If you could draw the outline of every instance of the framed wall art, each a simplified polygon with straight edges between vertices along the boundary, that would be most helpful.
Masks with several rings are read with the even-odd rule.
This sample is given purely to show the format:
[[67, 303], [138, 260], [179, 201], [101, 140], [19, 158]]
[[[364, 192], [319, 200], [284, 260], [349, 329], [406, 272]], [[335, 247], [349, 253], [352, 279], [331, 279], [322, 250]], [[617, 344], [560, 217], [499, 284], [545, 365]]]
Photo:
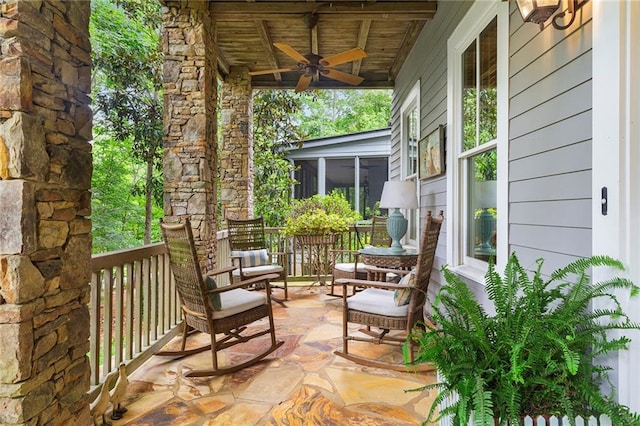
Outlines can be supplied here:
[[419, 179], [428, 179], [442, 174], [445, 172], [444, 129], [444, 125], [439, 125], [437, 128], [428, 134], [418, 142], [418, 154], [419, 158], [418, 165], [418, 173]]

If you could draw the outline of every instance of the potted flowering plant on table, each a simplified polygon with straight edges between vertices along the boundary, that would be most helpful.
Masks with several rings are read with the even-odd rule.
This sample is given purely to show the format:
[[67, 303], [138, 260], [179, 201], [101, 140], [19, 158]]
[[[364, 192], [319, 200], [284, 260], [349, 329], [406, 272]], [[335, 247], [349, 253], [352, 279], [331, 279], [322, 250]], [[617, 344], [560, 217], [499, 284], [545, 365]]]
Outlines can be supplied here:
[[362, 218], [360, 214], [352, 209], [349, 203], [343, 195], [333, 191], [330, 195], [315, 195], [309, 198], [300, 200], [294, 200], [286, 220], [282, 233], [287, 236], [293, 237], [300, 246], [308, 248], [309, 257], [308, 262], [311, 267], [315, 269], [318, 281], [320, 282], [320, 275], [325, 275], [328, 270], [328, 247], [335, 244], [339, 234], [349, 231], [350, 225]]
[[345, 197], [341, 194], [334, 192], [326, 196], [316, 195], [309, 198], [300, 200], [294, 200], [287, 216], [286, 222], [282, 231], [285, 235], [296, 237], [300, 242], [309, 243], [316, 241], [334, 241], [338, 234], [348, 231], [351, 224], [362, 218], [360, 214], [352, 209]]

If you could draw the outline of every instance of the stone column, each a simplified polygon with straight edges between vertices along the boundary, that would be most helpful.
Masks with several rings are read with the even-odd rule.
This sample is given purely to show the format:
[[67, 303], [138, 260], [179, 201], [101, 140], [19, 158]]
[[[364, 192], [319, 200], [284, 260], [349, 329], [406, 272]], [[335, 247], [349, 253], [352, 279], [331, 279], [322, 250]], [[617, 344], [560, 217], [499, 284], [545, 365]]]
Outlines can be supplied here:
[[92, 169], [91, 140], [92, 115], [89, 106], [91, 67], [89, 33], [90, 1], [49, 2], [21, 0], [7, 0], [0, 5], [0, 196], [0, 425], [90, 424], [87, 394], [90, 382], [90, 366], [86, 355], [89, 349], [89, 291], [91, 256], [90, 190]]
[[163, 48], [165, 54], [164, 73], [164, 221], [174, 223], [189, 217], [193, 227], [194, 235], [203, 271], [215, 269], [216, 237], [217, 233], [216, 214], [216, 164], [217, 160], [216, 113], [217, 90], [216, 83], [216, 66], [217, 58], [214, 41], [215, 29], [205, 1], [166, 1], [163, 8], [164, 21]]
[[221, 183], [221, 199], [224, 217], [239, 219], [253, 218], [253, 134], [252, 130], [253, 110], [251, 80], [248, 67], [231, 67], [230, 72], [225, 80], [222, 90], [222, 136], [223, 146], [221, 154], [221, 167], [220, 171]]

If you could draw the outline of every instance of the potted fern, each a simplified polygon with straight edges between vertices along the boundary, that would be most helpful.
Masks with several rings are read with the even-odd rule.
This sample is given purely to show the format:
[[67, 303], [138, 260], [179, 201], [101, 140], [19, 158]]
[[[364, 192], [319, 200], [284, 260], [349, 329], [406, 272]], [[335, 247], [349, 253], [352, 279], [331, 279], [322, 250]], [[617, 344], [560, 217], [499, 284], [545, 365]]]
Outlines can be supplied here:
[[[439, 416], [451, 416], [455, 425], [466, 425], [473, 414], [476, 425], [519, 425], [523, 416], [554, 415], [567, 416], [573, 425], [576, 415], [607, 414], [616, 425], [640, 424], [640, 417], [615, 401], [612, 396], [601, 394], [600, 386], [608, 381], [608, 367], [599, 363], [605, 354], [627, 348], [630, 339], [624, 336], [616, 337], [609, 331], [640, 329], [622, 310], [615, 294], [624, 290], [636, 295], [640, 289], [623, 277], [592, 284], [588, 273], [591, 268], [603, 266], [623, 270], [622, 263], [609, 257], [599, 256], [578, 260], [554, 272], [546, 280], [541, 273], [543, 261], [539, 259], [531, 277], [513, 253], [508, 260], [503, 276], [497, 273], [491, 261], [486, 276], [486, 293], [495, 306], [495, 314], [489, 314], [457, 274], [444, 267], [443, 272], [447, 283], [440, 291], [434, 302], [433, 320], [438, 327], [414, 332], [412, 336], [419, 344], [416, 362], [433, 362], [438, 369], [441, 382], [425, 387], [437, 389], [439, 393], [428, 415], [429, 422], [435, 417], [440, 403], [454, 397], [455, 402], [439, 412]], [[606, 301], [609, 308], [591, 309], [593, 301]]]

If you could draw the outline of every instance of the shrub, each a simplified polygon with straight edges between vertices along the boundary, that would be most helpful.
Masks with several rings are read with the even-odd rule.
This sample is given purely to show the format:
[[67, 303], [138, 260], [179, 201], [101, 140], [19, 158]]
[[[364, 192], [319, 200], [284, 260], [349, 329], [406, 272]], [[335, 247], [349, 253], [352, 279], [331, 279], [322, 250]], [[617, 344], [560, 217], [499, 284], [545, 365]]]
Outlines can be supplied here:
[[286, 235], [290, 236], [297, 235], [325, 235], [345, 232], [349, 230], [350, 225], [361, 218], [360, 214], [352, 209], [349, 203], [343, 195], [335, 192], [325, 196], [315, 195], [309, 198], [300, 200], [294, 200], [287, 218], [282, 232]]

